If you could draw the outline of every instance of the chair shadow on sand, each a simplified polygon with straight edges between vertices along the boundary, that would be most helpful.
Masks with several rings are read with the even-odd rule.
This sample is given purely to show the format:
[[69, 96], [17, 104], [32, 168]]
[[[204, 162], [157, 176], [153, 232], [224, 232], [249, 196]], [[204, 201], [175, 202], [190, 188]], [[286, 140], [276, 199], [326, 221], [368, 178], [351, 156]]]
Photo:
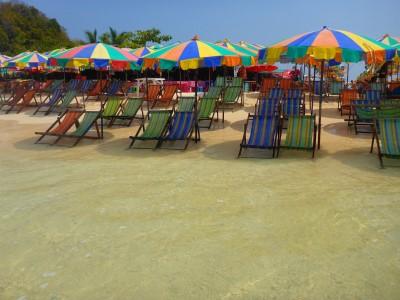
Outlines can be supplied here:
[[354, 126], [349, 126], [348, 127], [347, 122], [338, 122], [329, 124], [322, 126], [322, 130], [330, 134], [348, 138], [364, 140], [371, 140], [372, 136], [370, 133], [363, 133], [355, 134]]

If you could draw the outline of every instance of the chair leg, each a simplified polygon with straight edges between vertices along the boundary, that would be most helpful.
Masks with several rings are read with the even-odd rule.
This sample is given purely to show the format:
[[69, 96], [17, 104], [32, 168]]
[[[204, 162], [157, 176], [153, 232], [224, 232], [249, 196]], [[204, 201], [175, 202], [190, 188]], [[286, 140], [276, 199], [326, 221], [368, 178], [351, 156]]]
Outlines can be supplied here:
[[240, 147], [240, 148], [237, 158], [240, 158], [242, 152], [242, 148], [243, 148], [241, 144]]
[[373, 151], [374, 142], [375, 138], [375, 134], [373, 134], [372, 139], [370, 150], [370, 153], [374, 152]]

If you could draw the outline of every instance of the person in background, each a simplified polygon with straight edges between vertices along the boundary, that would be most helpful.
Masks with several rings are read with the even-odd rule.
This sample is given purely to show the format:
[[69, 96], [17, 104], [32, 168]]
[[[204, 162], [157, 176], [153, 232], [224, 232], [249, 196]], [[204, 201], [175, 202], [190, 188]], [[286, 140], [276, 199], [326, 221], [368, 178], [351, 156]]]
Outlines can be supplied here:
[[243, 79], [244, 80], [242, 81], [247, 80], [247, 72], [245, 67], [243, 66], [241, 66], [238, 71], [237, 76]]

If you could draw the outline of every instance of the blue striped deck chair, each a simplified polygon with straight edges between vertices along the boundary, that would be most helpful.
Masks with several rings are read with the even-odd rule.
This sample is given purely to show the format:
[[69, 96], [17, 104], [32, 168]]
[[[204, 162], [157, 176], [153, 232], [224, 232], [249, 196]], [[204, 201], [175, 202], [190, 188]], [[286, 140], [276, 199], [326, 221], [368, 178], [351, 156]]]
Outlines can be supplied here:
[[381, 82], [373, 82], [371, 83], [370, 84], [370, 89], [373, 90], [377, 90], [381, 92], [382, 93], [386, 92], [385, 91], [385, 84]]
[[256, 115], [265, 116], [276, 116], [279, 112], [279, 108], [280, 100], [277, 98], [273, 98], [269, 99], [265, 98], [257, 101], [254, 114]]
[[367, 90], [365, 93], [365, 100], [366, 100], [371, 104], [375, 104], [375, 105], [379, 104], [379, 103], [382, 98], [382, 92], [379, 90]]
[[283, 96], [284, 94], [284, 90], [280, 88], [272, 88], [271, 90], [270, 88], [267, 98], [270, 99], [276, 99], [280, 100]]
[[78, 90], [79, 88], [79, 84], [80, 86], [81, 81], [77, 79], [71, 79], [73, 80], [69, 81], [67, 88], [67, 90]]
[[314, 81], [313, 83], [314, 93], [315, 95], [319, 95], [320, 93], [320, 81]]
[[284, 118], [286, 118], [289, 116], [297, 116], [302, 114], [303, 113], [302, 108], [302, 98], [300, 97], [296, 97], [298, 98], [285, 98], [282, 103], [282, 113]]
[[109, 95], [116, 95], [120, 90], [121, 86], [121, 82], [117, 80], [113, 80], [107, 88], [106, 94]]
[[373, 148], [374, 138], [377, 141], [378, 155], [381, 167], [384, 168], [383, 157], [394, 158], [400, 158], [400, 118], [379, 118], [375, 120], [374, 131], [371, 148], [371, 153]]
[[[238, 154], [238, 158], [240, 157], [243, 149], [244, 148], [272, 149], [272, 159], [275, 155], [275, 151], [276, 147], [277, 137], [279, 126], [279, 119], [274, 116], [272, 117], [259, 115], [253, 116], [249, 115], [246, 123], [244, 126], [244, 131], [242, 140], [240, 145], [240, 149]], [[249, 137], [247, 140], [247, 131], [249, 127], [250, 129]]]
[[[193, 131], [195, 123], [194, 116], [194, 112], [175, 112], [170, 123], [167, 134], [162, 138], [161, 144], [166, 141], [185, 141], [184, 147], [180, 150], [185, 150], [189, 144]], [[170, 148], [173, 149], [178, 149], [176, 148]]]
[[85, 94], [89, 91], [90, 91], [94, 82], [95, 81], [89, 80], [84, 80], [80, 86], [79, 91], [81, 92], [79, 93]]
[[[43, 112], [46, 114], [48, 114], [62, 98], [64, 93], [64, 89], [60, 88], [54, 91], [49, 99], [49, 101], [41, 104], [35, 111], [33, 114], [35, 115], [35, 114], [39, 112]], [[42, 109], [45, 108], [45, 110]]]

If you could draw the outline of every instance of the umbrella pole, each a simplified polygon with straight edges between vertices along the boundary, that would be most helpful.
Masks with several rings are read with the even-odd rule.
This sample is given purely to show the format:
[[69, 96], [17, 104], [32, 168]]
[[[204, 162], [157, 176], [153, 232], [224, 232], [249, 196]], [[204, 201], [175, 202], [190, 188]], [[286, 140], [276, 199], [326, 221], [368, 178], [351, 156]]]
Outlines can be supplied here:
[[197, 116], [197, 99], [198, 93], [197, 95], [198, 81], [198, 69], [196, 69], [195, 72], [195, 94], [194, 109], [195, 127], [195, 142], [196, 144], [199, 140], [200, 142], [200, 133]]
[[103, 139], [103, 129], [104, 125], [103, 114], [103, 97], [101, 97], [102, 85], [102, 73], [100, 69], [100, 93], [101, 109], [101, 139]]
[[324, 66], [325, 62], [323, 59], [321, 62], [321, 67], [320, 86], [320, 90], [319, 105], [318, 124], [318, 149], [320, 149], [321, 131], [321, 122], [323, 95], [323, 88], [324, 70]]
[[346, 81], [346, 85], [348, 88], [349, 78], [349, 63], [347, 63], [347, 70]]
[[313, 76], [313, 81], [311, 94], [312, 96], [311, 112], [313, 112], [314, 101], [315, 87], [316, 70], [316, 65], [314, 65]]
[[397, 65], [397, 80], [396, 81], [400, 80], [399, 79], [399, 73], [400, 69], [399, 71], [400, 66], [400, 62], [398, 62]]
[[308, 85], [309, 97], [309, 101], [310, 109], [312, 112], [311, 99], [311, 65], [312, 64], [308, 63]]

